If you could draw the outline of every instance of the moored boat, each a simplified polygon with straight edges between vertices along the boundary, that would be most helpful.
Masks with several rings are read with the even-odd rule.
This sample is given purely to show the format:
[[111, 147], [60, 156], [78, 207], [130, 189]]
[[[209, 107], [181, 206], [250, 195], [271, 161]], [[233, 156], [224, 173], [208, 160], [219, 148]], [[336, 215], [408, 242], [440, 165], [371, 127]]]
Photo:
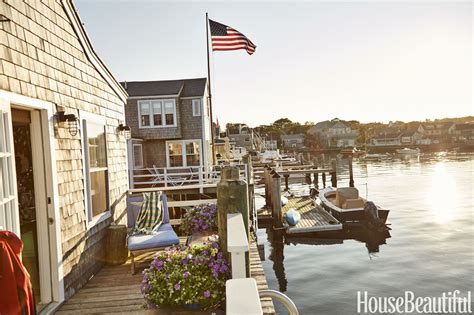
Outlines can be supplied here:
[[420, 149], [418, 148], [412, 149], [408, 148], [404, 148], [402, 149], [397, 149], [396, 152], [397, 154], [402, 155], [418, 155], [420, 153]]
[[357, 189], [352, 187], [347, 187], [335, 189], [330, 186], [319, 191], [319, 199], [322, 206], [337, 219], [341, 222], [346, 223], [357, 222], [369, 225], [378, 228], [386, 225], [385, 224], [390, 210], [388, 210], [376, 205], [372, 202], [360, 197]]

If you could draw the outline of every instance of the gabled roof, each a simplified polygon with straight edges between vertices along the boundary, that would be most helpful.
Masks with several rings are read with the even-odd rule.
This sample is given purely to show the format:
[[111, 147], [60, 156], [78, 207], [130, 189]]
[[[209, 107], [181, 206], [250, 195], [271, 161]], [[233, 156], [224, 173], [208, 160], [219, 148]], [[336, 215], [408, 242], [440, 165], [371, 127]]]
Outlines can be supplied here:
[[71, 0], [60, 0], [66, 13], [77, 36], [86, 56], [95, 68], [123, 102], [126, 103], [127, 95], [125, 91], [112, 74], [98, 55], [92, 45], [92, 43], [85, 30], [83, 24], [75, 7]]
[[166, 95], [170, 96], [191, 97], [202, 97], [205, 93], [207, 78], [198, 78], [194, 79], [167, 80], [159, 81], [144, 81], [122, 82], [120, 83], [126, 90], [130, 97], [139, 96], [164, 96]]

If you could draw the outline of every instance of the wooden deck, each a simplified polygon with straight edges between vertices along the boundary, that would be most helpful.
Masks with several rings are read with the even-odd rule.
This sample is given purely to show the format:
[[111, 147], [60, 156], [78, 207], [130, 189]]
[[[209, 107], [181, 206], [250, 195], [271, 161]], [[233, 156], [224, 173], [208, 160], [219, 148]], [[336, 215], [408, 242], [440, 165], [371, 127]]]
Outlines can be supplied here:
[[306, 197], [293, 197], [288, 199], [288, 203], [282, 208], [282, 215], [283, 215], [292, 208], [299, 212], [301, 216], [301, 219], [296, 226], [289, 226], [283, 218], [283, 223], [287, 228], [286, 234], [317, 232], [342, 230], [343, 226], [340, 222], [320, 206], [315, 204], [313, 199]]
[[[144, 300], [140, 291], [140, 286], [143, 276], [141, 271], [148, 266], [153, 257], [154, 253], [148, 253], [136, 257], [137, 274], [131, 275], [130, 259], [124, 265], [112, 266], [106, 265], [81, 289], [60, 307], [56, 314], [108, 314], [117, 313], [140, 314], [175, 314], [179, 315], [198, 314], [208, 314], [211, 312], [190, 311], [182, 309], [151, 311], [144, 309]], [[250, 259], [251, 265], [250, 269], [252, 277], [256, 279], [259, 290], [268, 288], [263, 269], [255, 242], [250, 244]], [[272, 301], [264, 298], [262, 301], [262, 308], [265, 314], [274, 314], [274, 310]], [[182, 245], [187, 240], [184, 236], [180, 238]], [[224, 314], [224, 311], [213, 311], [213, 313], [220, 314]]]

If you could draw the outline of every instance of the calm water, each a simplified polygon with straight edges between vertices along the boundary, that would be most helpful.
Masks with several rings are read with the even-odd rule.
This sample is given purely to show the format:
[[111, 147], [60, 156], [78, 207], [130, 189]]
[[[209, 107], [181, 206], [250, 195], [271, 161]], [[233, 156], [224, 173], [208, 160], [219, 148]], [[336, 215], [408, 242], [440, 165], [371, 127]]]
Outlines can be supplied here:
[[[298, 244], [284, 245], [279, 241], [271, 242], [265, 229], [259, 229], [260, 242], [265, 241], [265, 260], [263, 265], [270, 288], [282, 291], [294, 300], [301, 314], [357, 314], [357, 291], [368, 291], [369, 295], [380, 296], [402, 296], [407, 289], [419, 296], [438, 296], [442, 293], [457, 289], [465, 292], [474, 288], [474, 199], [474, 155], [452, 155], [434, 154], [422, 155], [420, 159], [373, 162], [354, 161], [355, 186], [359, 189], [361, 196], [365, 196], [368, 186], [368, 198], [391, 210], [388, 221], [391, 225], [390, 237], [381, 241], [386, 243], [379, 246], [377, 240], [367, 243], [352, 239], [328, 240], [300, 240]], [[339, 186], [347, 186], [348, 176], [346, 161], [340, 159], [338, 172]], [[315, 244], [301, 244], [310, 241]], [[292, 187], [299, 190], [303, 187]]]

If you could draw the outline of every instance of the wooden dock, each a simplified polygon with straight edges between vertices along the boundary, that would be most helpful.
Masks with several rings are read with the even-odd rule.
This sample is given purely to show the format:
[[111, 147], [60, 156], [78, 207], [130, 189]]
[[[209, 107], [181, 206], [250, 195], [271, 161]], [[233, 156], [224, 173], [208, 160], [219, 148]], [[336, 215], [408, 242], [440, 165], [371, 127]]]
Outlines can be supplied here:
[[[141, 271], [148, 266], [154, 254], [153, 252], [136, 257], [137, 274], [131, 275], [130, 259], [125, 264], [113, 266], [106, 265], [82, 288], [77, 292], [59, 308], [56, 314], [114, 314], [118, 313], [139, 314], [175, 314], [179, 315], [202, 314], [209, 314], [209, 311], [194, 311], [172, 308], [174, 309], [146, 310], [144, 307], [144, 300], [140, 290], [140, 285], [143, 278]], [[250, 268], [251, 276], [256, 279], [259, 291], [260, 290], [269, 288], [264, 274], [263, 269], [255, 242], [250, 244], [250, 260], [251, 264]], [[275, 314], [272, 299], [262, 298], [262, 307], [264, 314]], [[223, 310], [211, 311], [216, 314], [225, 314]], [[182, 244], [186, 243], [186, 237], [179, 237]]]
[[301, 216], [301, 219], [296, 226], [289, 226], [284, 219], [283, 224], [287, 229], [286, 234], [319, 232], [326, 231], [333, 231], [342, 230], [343, 226], [340, 222], [320, 206], [316, 204], [312, 198], [306, 197], [294, 197], [288, 199], [288, 203], [282, 207], [282, 211], [283, 215], [292, 208], [299, 212]]

